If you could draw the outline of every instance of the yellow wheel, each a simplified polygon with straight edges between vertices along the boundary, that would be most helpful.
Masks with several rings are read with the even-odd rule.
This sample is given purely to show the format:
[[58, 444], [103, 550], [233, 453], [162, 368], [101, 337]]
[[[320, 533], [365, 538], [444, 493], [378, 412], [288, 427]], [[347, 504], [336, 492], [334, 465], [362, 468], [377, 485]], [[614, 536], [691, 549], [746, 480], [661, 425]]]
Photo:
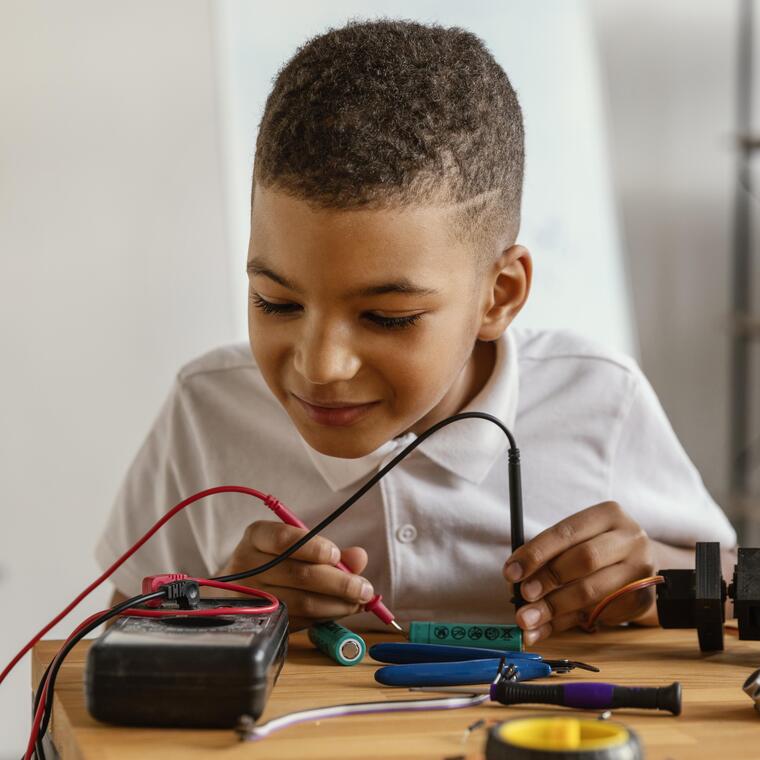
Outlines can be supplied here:
[[560, 717], [539, 717], [514, 719], [495, 726], [489, 733], [486, 748], [486, 760], [640, 760], [643, 756], [638, 738], [633, 731], [618, 723], [564, 716]]

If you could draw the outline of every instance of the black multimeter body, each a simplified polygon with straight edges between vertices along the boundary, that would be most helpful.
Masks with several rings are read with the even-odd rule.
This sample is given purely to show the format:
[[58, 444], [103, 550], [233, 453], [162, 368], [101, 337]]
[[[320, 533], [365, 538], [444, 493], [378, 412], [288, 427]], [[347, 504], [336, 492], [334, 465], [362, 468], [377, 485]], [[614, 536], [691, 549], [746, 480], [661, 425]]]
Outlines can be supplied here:
[[[121, 617], [95, 641], [88, 652], [85, 674], [86, 707], [92, 716], [100, 721], [123, 725], [224, 728], [234, 727], [241, 715], [249, 715], [256, 721], [263, 711], [269, 694], [281, 670], [287, 651], [288, 617], [283, 602], [274, 613], [248, 615], [149, 618], [132, 616]], [[200, 600], [199, 609], [218, 606], [256, 606], [258, 600], [250, 599]]]

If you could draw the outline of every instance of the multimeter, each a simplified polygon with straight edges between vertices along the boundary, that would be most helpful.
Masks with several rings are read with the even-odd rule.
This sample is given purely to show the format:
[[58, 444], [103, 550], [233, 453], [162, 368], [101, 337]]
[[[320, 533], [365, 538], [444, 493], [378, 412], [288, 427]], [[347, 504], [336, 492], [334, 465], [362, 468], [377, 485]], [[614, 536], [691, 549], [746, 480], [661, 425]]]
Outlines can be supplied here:
[[[120, 618], [95, 641], [88, 651], [85, 674], [86, 706], [91, 715], [99, 721], [123, 725], [224, 728], [234, 727], [241, 716], [259, 718], [285, 660], [288, 636], [288, 618], [286, 606], [281, 602], [277, 610], [260, 615], [250, 614], [188, 617], [182, 616], [151, 618], [126, 615]], [[199, 600], [198, 609], [220, 606], [238, 607], [266, 606], [266, 600], [247, 599]]]

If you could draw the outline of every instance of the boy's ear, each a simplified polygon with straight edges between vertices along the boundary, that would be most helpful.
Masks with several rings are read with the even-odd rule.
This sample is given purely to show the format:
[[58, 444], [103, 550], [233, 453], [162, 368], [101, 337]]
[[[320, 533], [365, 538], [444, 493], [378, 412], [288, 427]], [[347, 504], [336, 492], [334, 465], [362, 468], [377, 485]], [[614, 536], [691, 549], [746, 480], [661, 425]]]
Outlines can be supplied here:
[[522, 308], [529, 294], [532, 278], [532, 260], [529, 252], [524, 246], [514, 245], [504, 251], [484, 277], [484, 310], [479, 331], [477, 336], [479, 340], [492, 341], [499, 338]]

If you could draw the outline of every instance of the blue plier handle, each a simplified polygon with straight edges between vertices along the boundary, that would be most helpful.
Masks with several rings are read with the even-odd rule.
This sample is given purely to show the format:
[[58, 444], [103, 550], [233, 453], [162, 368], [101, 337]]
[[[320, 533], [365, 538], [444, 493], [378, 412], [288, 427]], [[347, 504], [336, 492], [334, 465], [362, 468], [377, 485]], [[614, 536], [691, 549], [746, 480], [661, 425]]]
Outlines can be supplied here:
[[550, 676], [554, 672], [566, 672], [576, 667], [597, 671], [595, 667], [568, 660], [544, 660], [540, 654], [524, 652], [510, 652], [492, 649], [426, 644], [402, 643], [375, 644], [368, 652], [374, 660], [395, 664], [380, 668], [375, 673], [375, 679], [380, 683], [393, 686], [448, 686], [490, 683], [496, 675], [502, 660], [508, 665], [512, 664], [516, 666], [515, 680], [521, 681]]
[[[420, 687], [429, 686], [450, 686], [489, 683], [493, 681], [499, 669], [501, 659], [480, 659], [482, 660], [455, 661], [436, 663], [396, 664], [379, 668], [374, 675], [376, 682], [390, 686]], [[553, 668], [540, 660], [522, 659], [514, 663], [507, 657], [507, 664], [517, 664], [516, 680], [520, 681], [550, 676]]]

